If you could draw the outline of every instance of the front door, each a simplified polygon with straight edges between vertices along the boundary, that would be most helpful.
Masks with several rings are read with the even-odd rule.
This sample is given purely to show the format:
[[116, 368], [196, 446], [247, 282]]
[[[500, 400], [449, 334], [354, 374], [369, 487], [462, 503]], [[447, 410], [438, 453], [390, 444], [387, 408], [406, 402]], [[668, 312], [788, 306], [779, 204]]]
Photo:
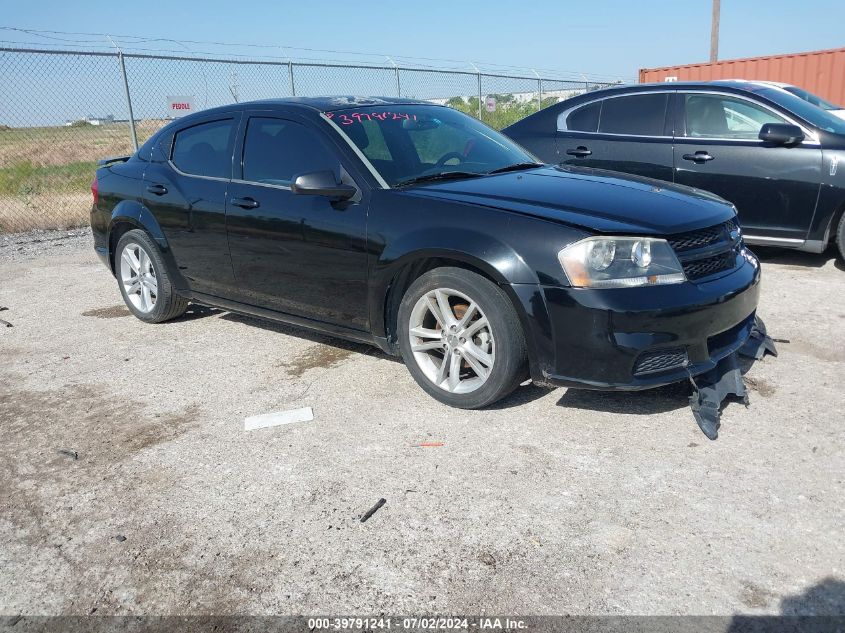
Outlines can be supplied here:
[[348, 202], [336, 203], [325, 197], [295, 194], [289, 189], [294, 176], [309, 172], [331, 170], [339, 180], [349, 181], [337, 151], [329, 140], [309, 122], [278, 117], [266, 112], [249, 113], [244, 137], [237, 150], [236, 180], [230, 186], [227, 210], [229, 245], [235, 274], [243, 301], [258, 306], [359, 330], [368, 330], [367, 305], [366, 199], [359, 196]]
[[820, 146], [812, 140], [790, 147], [768, 145], [757, 138], [764, 123], [793, 123], [766, 106], [742, 97], [712, 93], [688, 92], [678, 94], [679, 110], [674, 161], [676, 182], [715, 193], [736, 205], [744, 232], [750, 237], [802, 240], [806, 238], [817, 201], [821, 178], [822, 152]]
[[558, 122], [557, 151], [561, 163], [623, 172], [671, 182], [673, 153], [669, 109], [671, 91], [651, 92], [610, 97], [581, 106], [563, 115]]

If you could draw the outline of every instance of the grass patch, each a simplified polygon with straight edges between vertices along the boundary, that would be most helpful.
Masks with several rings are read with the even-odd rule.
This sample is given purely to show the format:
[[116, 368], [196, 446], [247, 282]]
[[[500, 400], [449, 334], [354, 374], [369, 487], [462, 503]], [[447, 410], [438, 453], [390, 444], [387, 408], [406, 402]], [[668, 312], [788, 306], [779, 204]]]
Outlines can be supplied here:
[[91, 161], [75, 162], [63, 165], [38, 166], [29, 161], [23, 161], [7, 167], [0, 168], [0, 196], [12, 196], [25, 197], [44, 194], [51, 192], [62, 193], [84, 193], [88, 189], [96, 171], [96, 162]]

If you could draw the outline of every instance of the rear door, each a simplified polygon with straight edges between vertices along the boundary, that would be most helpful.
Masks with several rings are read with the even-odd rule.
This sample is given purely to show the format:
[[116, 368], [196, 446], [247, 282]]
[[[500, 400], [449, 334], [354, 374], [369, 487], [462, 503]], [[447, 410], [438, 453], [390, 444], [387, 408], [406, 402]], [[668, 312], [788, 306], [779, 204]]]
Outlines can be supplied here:
[[228, 235], [233, 267], [243, 301], [258, 306], [359, 330], [368, 329], [367, 307], [366, 192], [350, 201], [337, 203], [325, 197], [293, 194], [289, 186], [297, 174], [331, 169], [337, 180], [353, 184], [333, 141], [310, 121], [263, 111], [248, 112], [244, 134], [236, 149], [236, 179], [232, 182], [227, 208]]
[[821, 179], [822, 153], [819, 143], [811, 138], [796, 146], [772, 146], [757, 139], [764, 123], [796, 123], [765, 104], [740, 95], [711, 92], [678, 92], [678, 119], [674, 161], [676, 182], [713, 192], [736, 205], [743, 229], [749, 239], [760, 237], [788, 244], [790, 240], [805, 240], [817, 202]]
[[232, 173], [232, 156], [241, 115], [237, 112], [192, 121], [163, 138], [156, 148], [145, 173], [143, 194], [145, 205], [154, 215], [164, 234], [178, 269], [194, 291], [217, 296], [230, 296], [233, 292], [234, 280], [226, 233], [226, 197]]
[[557, 135], [558, 153], [562, 163], [618, 171], [671, 182], [673, 174], [673, 161], [670, 98], [672, 91], [644, 92], [609, 97], [572, 108], [559, 114]]

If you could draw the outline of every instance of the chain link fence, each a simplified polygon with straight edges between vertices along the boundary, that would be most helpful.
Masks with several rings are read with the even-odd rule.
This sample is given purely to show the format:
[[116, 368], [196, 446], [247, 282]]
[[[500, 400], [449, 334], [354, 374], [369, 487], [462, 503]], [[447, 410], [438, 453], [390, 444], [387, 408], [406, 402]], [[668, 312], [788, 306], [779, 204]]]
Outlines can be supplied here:
[[[169, 121], [171, 100], [175, 95], [192, 99], [195, 110], [257, 99], [334, 94], [397, 96], [425, 100], [457, 108], [499, 129], [557, 101], [609, 84], [543, 78], [415, 68], [207, 58], [95, 52], [0, 48], [0, 179], [0, 233], [86, 225], [91, 198], [89, 187], [99, 158], [132, 153], [136, 142], [141, 143]], [[495, 102], [495, 108], [487, 109], [490, 96]]]

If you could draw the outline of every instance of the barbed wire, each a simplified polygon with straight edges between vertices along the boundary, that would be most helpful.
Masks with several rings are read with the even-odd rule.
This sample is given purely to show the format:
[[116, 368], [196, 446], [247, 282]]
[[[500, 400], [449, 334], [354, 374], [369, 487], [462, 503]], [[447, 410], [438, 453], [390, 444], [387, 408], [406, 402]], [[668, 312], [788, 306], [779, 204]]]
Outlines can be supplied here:
[[[103, 41], [113, 39], [126, 52], [163, 53], [184, 53], [187, 48], [192, 54], [205, 55], [215, 55], [219, 52], [193, 50], [187, 46], [216, 46], [231, 49], [235, 48], [274, 51], [281, 51], [282, 55], [260, 55], [263, 59], [274, 60], [314, 62], [349, 63], [357, 61], [345, 58], [310, 57], [301, 55], [293, 56], [289, 52], [321, 53], [379, 59], [374, 65], [387, 65], [388, 58], [420, 68], [442, 69], [444, 64], [460, 65], [461, 69], [476, 67], [485, 70], [505, 69], [553, 74], [563, 79], [573, 78], [588, 81], [635, 81], [623, 74], [587, 73], [580, 71], [522, 66], [488, 62], [474, 62], [467, 60], [399, 55], [392, 54], [306, 47], [264, 43], [242, 43], [208, 40], [176, 39], [157, 36], [35, 29], [0, 25], [0, 31], [24, 34], [42, 38], [40, 42], [28, 42], [12, 40], [0, 40], [4, 43], [41, 46], [48, 45], [43, 39], [55, 41], [76, 48], [92, 46], [110, 51], [111, 46]], [[176, 44], [182, 46], [181, 50], [159, 47], [155, 48], [139, 46], [156, 42]], [[242, 58], [253, 58], [257, 55], [245, 55], [227, 52], [227, 55]], [[78, 39], [80, 37], [98, 37], [100, 40]]]

